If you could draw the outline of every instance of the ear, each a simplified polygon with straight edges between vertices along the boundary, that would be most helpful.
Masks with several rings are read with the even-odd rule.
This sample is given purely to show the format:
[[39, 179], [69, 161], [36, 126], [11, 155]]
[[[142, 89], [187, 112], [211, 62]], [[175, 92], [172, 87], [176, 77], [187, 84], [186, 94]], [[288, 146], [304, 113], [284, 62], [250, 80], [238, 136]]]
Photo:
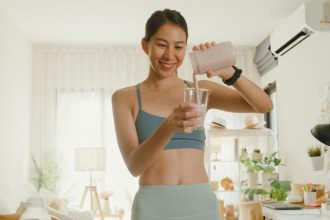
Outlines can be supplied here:
[[141, 43], [142, 48], [145, 53], [148, 54], [148, 42], [143, 39], [145, 38], [142, 38]]

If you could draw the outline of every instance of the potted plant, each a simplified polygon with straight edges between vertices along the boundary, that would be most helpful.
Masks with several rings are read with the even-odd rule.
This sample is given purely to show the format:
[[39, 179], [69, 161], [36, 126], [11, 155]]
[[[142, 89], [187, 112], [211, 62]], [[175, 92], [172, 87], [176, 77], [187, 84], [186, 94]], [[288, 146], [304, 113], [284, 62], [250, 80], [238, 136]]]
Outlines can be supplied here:
[[321, 145], [315, 145], [317, 146], [312, 146], [308, 147], [307, 152], [312, 164], [313, 170], [322, 170], [324, 166], [324, 159], [322, 153], [322, 149]]
[[287, 192], [291, 191], [291, 182], [289, 181], [274, 179], [271, 182], [270, 186], [271, 186], [270, 194], [271, 198], [277, 201], [282, 201], [286, 200], [287, 196]]
[[243, 154], [245, 155], [241, 155], [240, 160], [240, 161], [245, 167], [247, 171], [248, 181], [249, 188], [250, 187], [257, 187], [258, 179], [258, 171], [262, 170], [262, 166], [259, 165], [259, 161], [257, 160], [253, 160], [250, 158], [249, 158], [247, 154]]
[[270, 193], [268, 192], [264, 189], [260, 188], [245, 188], [243, 192], [246, 198], [247, 196], [248, 200], [258, 201], [265, 200], [265, 197]]
[[251, 155], [251, 159], [254, 161], [261, 160], [263, 156], [263, 153], [262, 155], [260, 149], [256, 148], [257, 149], [254, 149]]
[[262, 168], [262, 175], [261, 173], [262, 180], [262, 184], [265, 189], [268, 190], [270, 189], [270, 181], [277, 178], [277, 174], [275, 173], [274, 172], [276, 167], [280, 165], [281, 161], [281, 159], [277, 157], [278, 152], [273, 152], [269, 157], [265, 156], [263, 159], [258, 161], [260, 164]]

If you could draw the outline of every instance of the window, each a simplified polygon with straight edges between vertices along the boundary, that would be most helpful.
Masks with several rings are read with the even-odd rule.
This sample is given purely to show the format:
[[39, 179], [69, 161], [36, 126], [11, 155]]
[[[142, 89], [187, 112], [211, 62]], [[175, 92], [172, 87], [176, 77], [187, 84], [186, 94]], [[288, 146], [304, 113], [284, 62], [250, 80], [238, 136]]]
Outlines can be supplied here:
[[265, 89], [265, 92], [269, 95], [273, 103], [273, 110], [265, 114], [266, 127], [272, 130], [274, 134], [275, 138], [277, 138], [278, 131], [277, 116], [277, 97], [276, 86], [276, 82], [272, 82], [274, 83], [270, 83]]
[[71, 202], [70, 205], [74, 206], [78, 205], [85, 186], [89, 184], [89, 172], [75, 172], [74, 149], [81, 147], [106, 147], [106, 170], [93, 172], [93, 184], [97, 185], [98, 192], [107, 191], [113, 191], [116, 198], [112, 198], [117, 206], [129, 210], [133, 196], [138, 186], [137, 179], [130, 175], [122, 158], [117, 143], [113, 119], [111, 99], [113, 91], [104, 89], [58, 89], [56, 96], [56, 146], [57, 150], [61, 156], [61, 167], [65, 169], [65, 175], [71, 178], [64, 178], [65, 182], [59, 183], [66, 189], [71, 187], [71, 192], [65, 192], [66, 197], [70, 197]]

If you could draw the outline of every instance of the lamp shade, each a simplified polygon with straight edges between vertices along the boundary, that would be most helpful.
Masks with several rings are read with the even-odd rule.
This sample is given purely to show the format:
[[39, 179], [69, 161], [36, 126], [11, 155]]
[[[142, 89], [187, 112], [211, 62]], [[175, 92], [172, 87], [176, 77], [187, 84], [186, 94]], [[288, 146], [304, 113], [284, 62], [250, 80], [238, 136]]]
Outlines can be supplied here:
[[91, 148], [76, 148], [75, 151], [75, 169], [78, 171], [90, 171], [105, 170], [105, 148], [97, 147], [93, 147]]
[[318, 124], [313, 128], [312, 128], [311, 132], [314, 137], [324, 144], [330, 146], [330, 124]]

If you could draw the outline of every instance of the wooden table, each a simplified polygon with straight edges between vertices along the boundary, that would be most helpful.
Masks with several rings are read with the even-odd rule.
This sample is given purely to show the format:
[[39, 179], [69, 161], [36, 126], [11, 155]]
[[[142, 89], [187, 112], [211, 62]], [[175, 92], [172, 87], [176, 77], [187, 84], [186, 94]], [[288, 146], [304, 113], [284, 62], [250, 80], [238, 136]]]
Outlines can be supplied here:
[[320, 211], [320, 209], [312, 209], [292, 210], [274, 210], [267, 207], [262, 206], [262, 213], [266, 220], [329, 220], [329, 217], [321, 216]]

